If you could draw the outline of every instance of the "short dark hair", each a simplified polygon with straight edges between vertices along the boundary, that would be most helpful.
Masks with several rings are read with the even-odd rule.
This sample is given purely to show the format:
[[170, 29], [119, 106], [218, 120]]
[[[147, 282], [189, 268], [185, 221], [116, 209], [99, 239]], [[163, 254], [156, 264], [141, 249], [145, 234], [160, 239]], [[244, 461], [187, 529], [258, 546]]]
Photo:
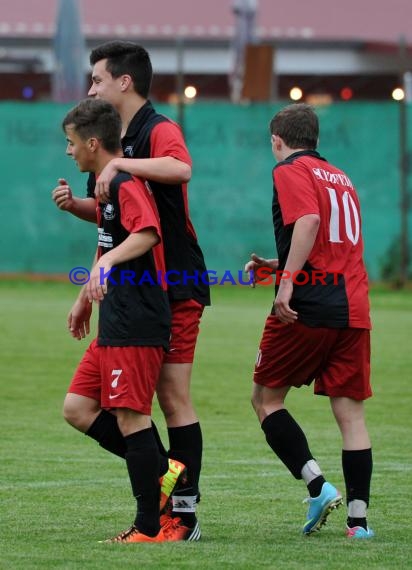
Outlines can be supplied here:
[[301, 148], [315, 150], [318, 144], [319, 132], [319, 123], [318, 118], [312, 106], [304, 103], [295, 103], [285, 107], [274, 116], [270, 123], [270, 131], [272, 135], [277, 135], [281, 137], [287, 146], [293, 149]]
[[115, 79], [122, 75], [127, 74], [131, 76], [134, 86], [135, 91], [142, 97], [147, 99], [150, 91], [153, 73], [150, 57], [147, 51], [141, 46], [133, 42], [127, 41], [111, 41], [100, 45], [93, 49], [90, 55], [90, 63], [92, 66], [103, 59], [107, 59], [106, 69]]
[[117, 110], [109, 103], [103, 100], [89, 98], [83, 100], [67, 113], [62, 123], [62, 127], [65, 132], [67, 126], [73, 125], [75, 131], [82, 140], [86, 140], [92, 137], [97, 137], [105, 150], [112, 153], [116, 153], [121, 147], [121, 130], [122, 126], [120, 116]]

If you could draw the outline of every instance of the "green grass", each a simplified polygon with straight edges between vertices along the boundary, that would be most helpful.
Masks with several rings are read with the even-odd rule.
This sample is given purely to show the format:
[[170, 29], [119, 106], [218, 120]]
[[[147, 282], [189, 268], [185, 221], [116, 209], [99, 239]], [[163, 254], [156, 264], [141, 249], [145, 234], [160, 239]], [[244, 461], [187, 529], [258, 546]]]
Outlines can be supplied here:
[[[70, 339], [65, 327], [66, 315], [77, 292], [73, 285], [48, 283], [0, 282], [0, 309], [2, 329], [1, 358], [0, 569], [132, 569], [260, 569], [337, 568], [380, 569], [412, 567], [410, 497], [412, 480], [411, 423], [412, 293], [380, 290], [372, 293], [373, 323], [373, 398], [366, 404], [375, 462], [369, 522], [378, 535], [369, 542], [350, 542], [344, 537], [345, 509], [332, 513], [329, 524], [316, 536], [305, 538], [299, 533], [307, 511], [300, 503], [307, 493], [302, 482], [294, 481], [267, 446], [249, 402], [254, 359], [264, 321], [271, 302], [271, 291], [267, 288], [213, 288], [214, 307], [205, 311], [193, 379], [193, 397], [202, 422], [204, 441], [204, 461], [201, 482], [202, 500], [198, 508], [203, 534], [202, 542], [136, 546], [102, 545], [96, 541], [126, 528], [133, 518], [134, 508], [124, 462], [107, 454], [93, 442], [63, 423], [61, 408], [68, 382], [87, 344]], [[288, 406], [307, 433], [311, 447], [329, 479], [344, 490], [340, 466], [340, 436], [332, 420], [327, 399], [313, 397], [309, 387], [291, 393]], [[156, 404], [154, 415], [165, 436], [162, 419]]]

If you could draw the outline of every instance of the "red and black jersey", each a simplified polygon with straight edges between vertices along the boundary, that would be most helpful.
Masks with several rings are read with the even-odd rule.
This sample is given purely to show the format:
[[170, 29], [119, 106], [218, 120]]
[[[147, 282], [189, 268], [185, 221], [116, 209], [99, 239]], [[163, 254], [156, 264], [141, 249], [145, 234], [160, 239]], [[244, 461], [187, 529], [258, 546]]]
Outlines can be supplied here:
[[355, 189], [346, 174], [329, 163], [316, 152], [307, 150], [294, 153], [285, 160], [277, 164], [273, 170], [274, 191], [272, 209], [276, 243], [279, 260], [279, 270], [283, 270], [288, 256], [295, 222], [304, 215], [315, 214], [320, 215], [320, 225], [314, 246], [300, 274], [295, 276], [295, 282], [290, 306], [298, 312], [299, 318], [307, 326], [338, 328], [370, 328], [368, 289], [368, 279], [363, 260], [363, 243], [361, 229], [360, 205]]
[[[210, 304], [210, 292], [207, 284], [205, 261], [189, 216], [187, 184], [166, 184], [154, 181], [148, 181], [155, 198], [160, 217], [167, 271], [173, 272], [170, 280], [178, 283], [169, 287], [168, 292], [171, 301], [194, 299], [204, 305]], [[158, 114], [148, 100], [133, 118], [122, 141], [124, 156], [132, 158], [154, 158], [170, 156], [191, 165], [191, 160], [180, 127], [164, 115]], [[94, 178], [90, 177], [88, 185], [88, 196], [94, 196]]]
[[[143, 255], [117, 265], [108, 275], [108, 290], [99, 307], [98, 344], [104, 346], [163, 346], [167, 351], [170, 334], [171, 317], [168, 298], [163, 276], [165, 269], [163, 247], [160, 243]], [[98, 230], [98, 256], [100, 257], [124, 241], [129, 235], [152, 227], [161, 238], [160, 224], [155, 202], [149, 190], [141, 180], [120, 172], [112, 181], [110, 187], [111, 201], [106, 204], [100, 203], [97, 208]]]

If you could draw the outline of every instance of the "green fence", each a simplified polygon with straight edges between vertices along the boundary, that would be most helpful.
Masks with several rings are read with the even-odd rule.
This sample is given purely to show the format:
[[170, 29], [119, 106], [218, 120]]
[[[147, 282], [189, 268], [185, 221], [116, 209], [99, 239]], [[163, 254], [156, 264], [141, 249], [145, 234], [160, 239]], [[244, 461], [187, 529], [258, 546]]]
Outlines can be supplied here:
[[[191, 214], [209, 269], [219, 271], [241, 269], [251, 250], [266, 256], [275, 255], [271, 218], [271, 172], [274, 162], [271, 152], [268, 128], [269, 119], [280, 107], [276, 105], [235, 106], [225, 103], [196, 103], [185, 107], [184, 122], [187, 143], [193, 158], [193, 174], [189, 192]], [[2, 166], [3, 206], [2, 224], [3, 232], [0, 272], [68, 273], [73, 266], [89, 266], [95, 247], [96, 227], [58, 210], [49, 196], [59, 177], [67, 178], [76, 194], [85, 194], [86, 175], [79, 173], [72, 160], [65, 156], [65, 138], [60, 126], [68, 106], [46, 103], [1, 103], [0, 108], [0, 149]], [[358, 190], [362, 207], [366, 262], [372, 279], [381, 279], [383, 266], [396, 267], [400, 232], [399, 103], [343, 103], [318, 108], [321, 126], [320, 153], [346, 171]], [[157, 105], [158, 110], [176, 119], [176, 107]], [[409, 213], [409, 228], [411, 232], [411, 217]]]

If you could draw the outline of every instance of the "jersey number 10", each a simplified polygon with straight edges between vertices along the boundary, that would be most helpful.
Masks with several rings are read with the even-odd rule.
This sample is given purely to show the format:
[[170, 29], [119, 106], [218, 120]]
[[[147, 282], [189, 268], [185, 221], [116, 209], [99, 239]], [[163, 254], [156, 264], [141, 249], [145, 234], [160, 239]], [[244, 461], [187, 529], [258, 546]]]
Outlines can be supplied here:
[[356, 204], [348, 191], [345, 191], [341, 197], [337, 195], [336, 189], [327, 187], [331, 204], [330, 227], [330, 234], [329, 241], [335, 243], [343, 243], [341, 236], [340, 220], [341, 202], [343, 207], [345, 232], [348, 239], [355, 245], [358, 243], [360, 235], [360, 216]]

